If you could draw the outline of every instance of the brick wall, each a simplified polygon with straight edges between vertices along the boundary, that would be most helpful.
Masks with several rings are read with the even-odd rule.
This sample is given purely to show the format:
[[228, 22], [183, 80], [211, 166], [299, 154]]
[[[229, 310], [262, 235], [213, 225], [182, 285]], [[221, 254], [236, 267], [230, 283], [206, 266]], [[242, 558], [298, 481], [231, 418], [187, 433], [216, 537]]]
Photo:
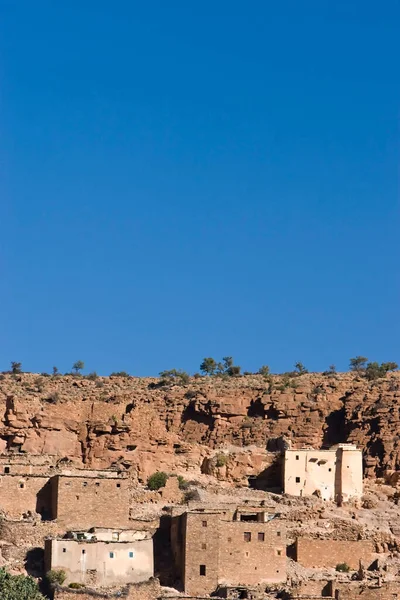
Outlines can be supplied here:
[[51, 492], [49, 483], [49, 478], [44, 476], [26, 476], [8, 474], [0, 476], [0, 509], [4, 511], [10, 518], [18, 518], [28, 511], [35, 512], [39, 512], [49, 517], [51, 516]]
[[184, 522], [184, 546], [183, 561], [184, 565], [183, 578], [184, 588], [186, 593], [194, 595], [199, 595], [211, 593], [217, 588], [219, 568], [218, 561], [219, 535], [219, 523], [220, 515], [208, 513], [192, 513], [188, 512], [183, 516]]
[[260, 522], [221, 521], [219, 531], [220, 535], [219, 550], [219, 579], [227, 581], [231, 585], [256, 585], [262, 581], [279, 582], [286, 580], [286, 541], [285, 532], [282, 522], [277, 519], [266, 523]]
[[70, 477], [61, 475], [54, 478], [53, 483], [53, 514], [58, 521], [64, 524], [65, 528], [79, 528], [86, 529], [94, 526], [105, 527], [127, 527], [129, 518], [129, 493], [128, 480], [121, 478], [98, 478]]
[[327, 540], [303, 538], [298, 538], [295, 545], [296, 559], [303, 567], [319, 568], [328, 567], [335, 568], [338, 563], [346, 563], [353, 569], [358, 569], [360, 559], [367, 568], [376, 558], [374, 543], [367, 540], [353, 541]]

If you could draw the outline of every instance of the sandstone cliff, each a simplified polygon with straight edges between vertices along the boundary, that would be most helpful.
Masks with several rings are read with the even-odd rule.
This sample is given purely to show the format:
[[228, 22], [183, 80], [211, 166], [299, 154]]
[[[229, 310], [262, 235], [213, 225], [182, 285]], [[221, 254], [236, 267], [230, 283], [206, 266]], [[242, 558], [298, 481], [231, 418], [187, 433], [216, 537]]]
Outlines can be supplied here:
[[100, 377], [95, 380], [71, 376], [48, 377], [32, 374], [2, 375], [0, 383], [0, 452], [22, 452], [32, 455], [45, 454], [68, 458], [89, 467], [104, 468], [117, 465], [130, 471], [133, 477], [144, 482], [150, 473], [160, 469], [194, 476], [202, 471], [223, 479], [242, 483], [249, 477], [264, 473], [266, 479], [273, 460], [270, 453], [279, 451], [284, 443], [291, 443], [293, 447], [329, 445], [340, 442], [353, 441], [365, 450], [366, 475], [379, 475], [388, 470], [400, 468], [400, 373], [394, 373], [372, 383], [352, 374], [342, 374], [332, 377], [315, 374], [309, 374], [286, 380], [278, 376], [267, 379], [260, 375], [231, 378], [192, 378], [186, 386], [163, 385], [156, 379], [125, 377]]

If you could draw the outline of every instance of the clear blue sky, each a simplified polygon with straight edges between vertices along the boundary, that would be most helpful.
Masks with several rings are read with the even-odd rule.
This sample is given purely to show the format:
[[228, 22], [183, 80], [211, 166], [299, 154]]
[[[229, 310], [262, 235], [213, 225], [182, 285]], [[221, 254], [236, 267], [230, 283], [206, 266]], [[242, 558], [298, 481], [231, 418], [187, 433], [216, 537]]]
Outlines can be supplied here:
[[85, 360], [86, 370], [106, 374], [117, 369], [148, 376], [173, 367], [195, 372], [203, 356], [231, 356], [247, 371], [268, 363], [273, 371], [289, 370], [298, 359], [311, 370], [323, 370], [333, 363], [346, 370], [349, 357], [362, 353], [372, 360], [399, 360], [399, 228], [400, 4], [394, 0], [378, 3], [367, 0], [196, 1], [76, 0], [0, 0], [0, 154], [1, 198], [0, 369], [7, 369], [11, 360], [21, 360], [26, 371], [69, 370], [76, 359]]

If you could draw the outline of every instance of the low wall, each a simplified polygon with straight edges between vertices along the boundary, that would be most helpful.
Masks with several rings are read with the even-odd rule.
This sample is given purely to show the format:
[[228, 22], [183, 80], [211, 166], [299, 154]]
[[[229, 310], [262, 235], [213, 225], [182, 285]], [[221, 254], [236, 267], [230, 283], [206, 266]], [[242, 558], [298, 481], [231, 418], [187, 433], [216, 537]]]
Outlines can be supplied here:
[[306, 568], [334, 568], [341, 563], [346, 563], [354, 570], [359, 569], [360, 559], [367, 568], [377, 557], [375, 551], [375, 544], [368, 540], [353, 541], [331, 540], [326, 540], [306, 538], [297, 538], [295, 545], [295, 551], [296, 561]]
[[73, 589], [57, 587], [54, 596], [54, 600], [111, 600], [117, 598], [121, 600], [156, 600], [160, 597], [161, 591], [160, 584], [158, 579], [153, 578], [148, 581], [138, 584], [130, 585], [123, 589], [112, 593], [104, 594], [91, 589], [73, 590]]

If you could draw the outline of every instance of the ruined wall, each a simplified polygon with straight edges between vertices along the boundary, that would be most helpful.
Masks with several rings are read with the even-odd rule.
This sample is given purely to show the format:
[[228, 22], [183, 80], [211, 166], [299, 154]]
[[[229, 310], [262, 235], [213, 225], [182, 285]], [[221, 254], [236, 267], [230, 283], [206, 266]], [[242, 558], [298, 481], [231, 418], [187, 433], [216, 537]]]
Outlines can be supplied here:
[[333, 583], [333, 596], [338, 600], [395, 600], [400, 597], [400, 582], [384, 582], [379, 586], [363, 581], [360, 582], [342, 583], [343, 584]]
[[127, 479], [71, 477], [59, 475], [55, 478], [53, 484], [53, 516], [68, 529], [80, 528], [87, 529], [94, 526], [105, 527], [127, 527], [129, 518], [129, 505], [130, 501], [129, 484]]
[[297, 538], [295, 545], [296, 560], [304, 567], [319, 568], [328, 567], [335, 568], [337, 564], [346, 563], [354, 570], [358, 569], [360, 560], [367, 568], [377, 557], [375, 550], [375, 544], [369, 540], [352, 541], [311, 539], [307, 538]]
[[315, 450], [288, 450], [285, 452], [284, 471], [284, 489], [285, 493], [296, 496], [305, 496], [319, 493], [324, 500], [335, 500], [336, 462], [336, 450], [330, 450], [319, 451]]
[[152, 579], [148, 581], [128, 586], [119, 591], [108, 594], [94, 591], [76, 590], [65, 588], [57, 588], [54, 596], [54, 600], [107, 600], [116, 598], [126, 600], [156, 600], [160, 597], [161, 589], [158, 579]]

